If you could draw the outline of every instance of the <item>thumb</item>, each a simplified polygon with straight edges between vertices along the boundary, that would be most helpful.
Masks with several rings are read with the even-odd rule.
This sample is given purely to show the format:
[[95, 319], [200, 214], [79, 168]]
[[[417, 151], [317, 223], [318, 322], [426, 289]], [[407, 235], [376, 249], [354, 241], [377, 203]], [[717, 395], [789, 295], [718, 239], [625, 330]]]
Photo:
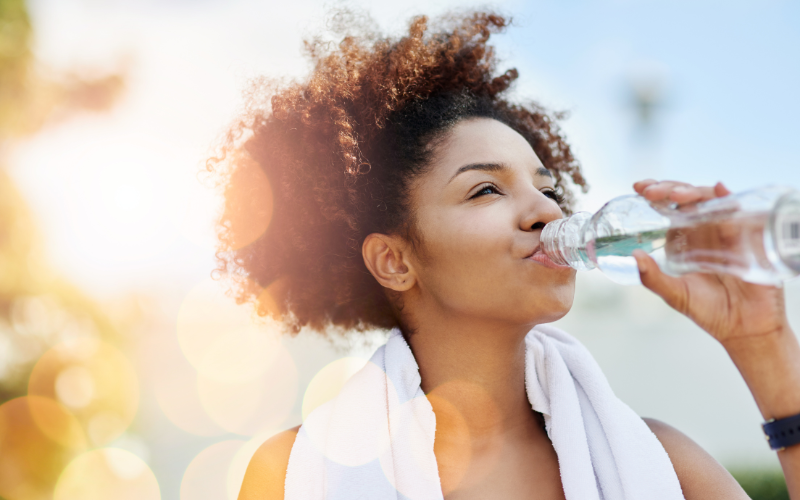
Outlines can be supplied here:
[[641, 281], [644, 286], [658, 295], [669, 305], [678, 311], [685, 314], [688, 309], [688, 294], [684, 282], [677, 278], [667, 275], [661, 271], [655, 260], [642, 250], [635, 250], [633, 255], [637, 262], [640, 274]]

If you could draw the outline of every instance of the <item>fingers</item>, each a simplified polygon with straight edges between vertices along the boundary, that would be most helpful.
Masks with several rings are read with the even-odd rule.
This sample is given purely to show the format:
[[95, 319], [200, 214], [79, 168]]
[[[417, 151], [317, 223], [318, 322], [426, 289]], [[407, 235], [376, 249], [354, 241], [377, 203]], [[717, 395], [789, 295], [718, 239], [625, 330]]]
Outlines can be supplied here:
[[651, 202], [672, 202], [682, 205], [700, 202], [723, 196], [730, 194], [730, 192], [721, 182], [712, 187], [706, 186], [693, 186], [686, 183], [674, 181], [656, 181], [652, 179], [648, 179], [634, 183], [634, 188], [636, 192]]
[[726, 196], [732, 194], [730, 190], [725, 186], [724, 186], [722, 182], [718, 182], [714, 187], [714, 191], [717, 197], [721, 197]]
[[645, 188], [653, 184], [659, 183], [654, 179], [646, 179], [634, 183], [633, 185], [634, 189], [638, 194], [642, 195]]
[[640, 273], [640, 278], [643, 285], [661, 297], [669, 305], [678, 311], [685, 314], [688, 309], [688, 293], [683, 281], [677, 278], [664, 274], [659, 268], [656, 262], [647, 254], [641, 250], [634, 250], [633, 255], [637, 262]]

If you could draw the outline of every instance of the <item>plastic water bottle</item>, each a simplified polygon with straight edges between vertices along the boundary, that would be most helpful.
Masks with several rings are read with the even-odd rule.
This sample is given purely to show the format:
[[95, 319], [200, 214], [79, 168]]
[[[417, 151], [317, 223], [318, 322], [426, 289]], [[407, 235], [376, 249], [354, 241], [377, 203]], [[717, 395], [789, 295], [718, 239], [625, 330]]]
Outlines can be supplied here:
[[547, 224], [540, 235], [543, 252], [554, 262], [581, 270], [599, 269], [613, 281], [623, 284], [640, 284], [638, 268], [632, 254], [637, 248], [651, 255], [665, 273], [673, 275], [695, 272], [730, 273], [748, 282], [775, 285], [800, 274], [800, 192], [786, 187], [765, 187], [695, 204], [678, 206], [673, 203], [652, 203], [637, 194], [614, 198], [594, 214], [583, 212]]

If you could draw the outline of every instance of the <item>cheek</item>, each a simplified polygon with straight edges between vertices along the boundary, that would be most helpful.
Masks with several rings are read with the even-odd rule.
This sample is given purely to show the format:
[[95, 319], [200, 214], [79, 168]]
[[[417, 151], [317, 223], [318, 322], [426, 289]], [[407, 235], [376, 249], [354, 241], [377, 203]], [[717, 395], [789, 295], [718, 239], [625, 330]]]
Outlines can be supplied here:
[[510, 258], [513, 249], [512, 232], [507, 229], [503, 230], [495, 220], [489, 223], [478, 218], [463, 220], [455, 217], [446, 222], [442, 220], [427, 220], [422, 228], [423, 261], [421, 262], [420, 279], [423, 289], [445, 308], [471, 314], [488, 313], [498, 308], [514, 274]]
[[554, 321], [568, 312], [572, 304], [574, 292], [574, 271], [554, 271], [523, 260], [519, 256], [521, 243], [514, 240], [515, 230], [497, 223], [497, 216], [488, 222], [477, 218], [463, 222], [456, 218], [445, 224], [441, 218], [420, 221], [419, 233], [421, 237], [419, 276], [422, 288], [442, 307], [464, 314], [516, 321], [521, 323]]
[[424, 221], [421, 228], [422, 248], [423, 283], [427, 279], [432, 286], [433, 280], [442, 287], [451, 288], [462, 288], [467, 285], [471, 288], [485, 286], [487, 281], [497, 282], [503, 279], [500, 275], [503, 260], [507, 260], [512, 250], [512, 242], [508, 230], [503, 231], [496, 219], [489, 221], [479, 218], [452, 217], [448, 219], [444, 215]]

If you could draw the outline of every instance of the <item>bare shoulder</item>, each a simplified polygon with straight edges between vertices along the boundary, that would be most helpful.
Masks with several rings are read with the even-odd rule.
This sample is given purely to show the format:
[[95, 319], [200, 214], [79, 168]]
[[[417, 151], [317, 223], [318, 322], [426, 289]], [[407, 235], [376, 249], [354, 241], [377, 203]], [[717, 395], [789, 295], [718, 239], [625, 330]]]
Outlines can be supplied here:
[[655, 419], [643, 418], [645, 422], [661, 443], [667, 452], [676, 472], [686, 500], [735, 499], [749, 500], [749, 498], [729, 472], [704, 450], [687, 436], [673, 427]]
[[284, 500], [284, 483], [290, 455], [299, 427], [298, 426], [277, 434], [262, 444], [254, 454], [247, 468], [239, 495], [238, 500]]

